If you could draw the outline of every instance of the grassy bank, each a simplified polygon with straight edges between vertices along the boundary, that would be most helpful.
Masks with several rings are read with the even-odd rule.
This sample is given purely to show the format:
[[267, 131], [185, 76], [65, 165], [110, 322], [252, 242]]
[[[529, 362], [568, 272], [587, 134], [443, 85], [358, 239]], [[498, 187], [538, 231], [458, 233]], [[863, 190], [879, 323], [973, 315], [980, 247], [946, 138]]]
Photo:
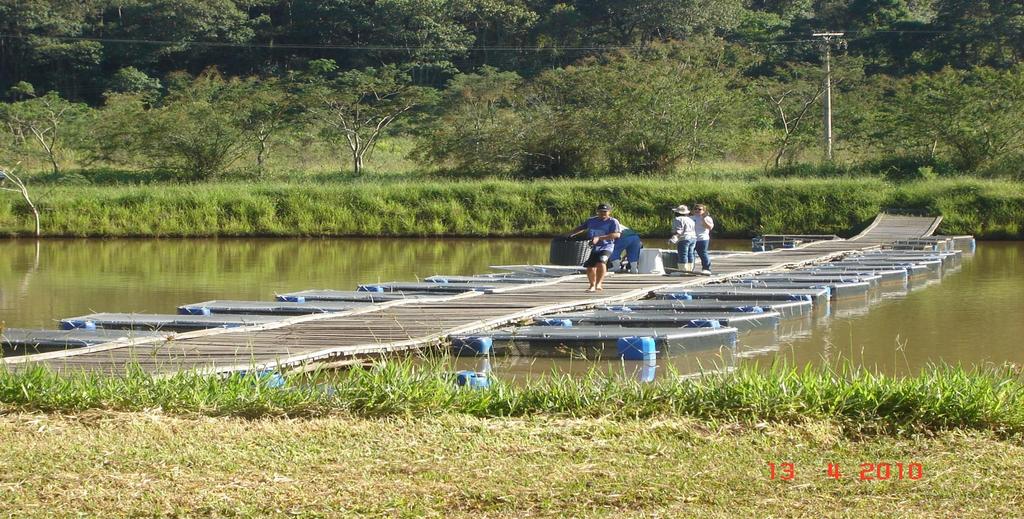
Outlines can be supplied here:
[[[833, 516], [837, 514], [906, 516], [1011, 514], [1023, 504], [1024, 484], [1013, 475], [1024, 459], [1024, 380], [1019, 372], [939, 368], [915, 377], [895, 379], [857, 371], [746, 369], [730, 375], [642, 384], [616, 376], [552, 377], [520, 387], [498, 382], [488, 390], [458, 390], [442, 369], [398, 362], [332, 376], [333, 393], [313, 388], [305, 378], [288, 377], [285, 388], [273, 388], [254, 375], [224, 379], [183, 375], [157, 380], [135, 371], [124, 377], [60, 376], [38, 369], [0, 375], [0, 502], [6, 512], [23, 517], [54, 512], [94, 515], [331, 516], [342, 514], [404, 516], [645, 515], [698, 516]], [[839, 477], [828, 476], [829, 463], [839, 468]], [[793, 463], [795, 476], [788, 478], [784, 463]], [[777, 464], [773, 480], [768, 463]]]
[[[618, 218], [644, 235], [668, 234], [668, 208], [682, 202], [707, 202], [718, 222], [718, 237], [742, 237], [771, 232], [848, 234], [865, 226], [878, 211], [888, 208], [946, 216], [940, 233], [969, 234], [992, 239], [1024, 237], [1024, 188], [1020, 183], [971, 179], [941, 180], [896, 184], [877, 179], [801, 179], [697, 181], [619, 178], [603, 180], [573, 180], [520, 182], [503, 180], [429, 181], [304, 182], [300, 183], [247, 182], [186, 185], [153, 184], [138, 186], [42, 186], [35, 193], [43, 215], [43, 233], [49, 236], [304, 236], [335, 235], [372, 236], [550, 236], [575, 226], [599, 199], [616, 204]], [[27, 207], [14, 196], [0, 197], [0, 234], [28, 234], [32, 225]]]
[[[137, 413], [91, 412], [68, 415], [17, 413], [0, 414], [0, 502], [5, 512], [19, 517], [85, 514], [89, 516], [151, 516], [332, 517], [348, 515], [478, 517], [573, 516], [770, 517], [808, 516], [967, 517], [1013, 516], [1021, 509], [1024, 486], [1016, 475], [1024, 457], [1020, 440], [1004, 440], [984, 432], [948, 432], [904, 438], [880, 437], [850, 439], [829, 422], [805, 421], [797, 424], [707, 425], [685, 419], [617, 420], [605, 418], [480, 418], [461, 416], [370, 418], [343, 416], [303, 420], [173, 417], [156, 409]], [[861, 463], [891, 463], [890, 480], [860, 481]], [[795, 464], [794, 480], [770, 480], [768, 462]], [[895, 463], [921, 464], [923, 477], [897, 479]], [[840, 479], [825, 476], [828, 462], [840, 467]]]
[[521, 386], [498, 381], [488, 390], [470, 391], [457, 388], [443, 366], [418, 367], [408, 362], [391, 362], [365, 370], [347, 370], [330, 379], [330, 392], [297, 378], [282, 388], [269, 387], [252, 376], [221, 379], [182, 374], [159, 380], [134, 370], [126, 377], [87, 375], [59, 376], [40, 368], [0, 375], [0, 406], [9, 411], [79, 412], [97, 409], [132, 412], [158, 408], [171, 413], [259, 418], [269, 416], [310, 417], [341, 415], [376, 417], [460, 414], [481, 417], [555, 416], [624, 419], [663, 417], [689, 417], [709, 421], [795, 423], [807, 419], [828, 420], [852, 432], [904, 434], [928, 430], [967, 429], [994, 431], [1006, 435], [1024, 432], [1024, 377], [1012, 371], [968, 371], [952, 367], [937, 368], [914, 377], [894, 378], [851, 368], [839, 372], [825, 369], [745, 368], [735, 373], [683, 380], [672, 376], [650, 384], [641, 384], [628, 377], [595, 374], [580, 378], [553, 375]]

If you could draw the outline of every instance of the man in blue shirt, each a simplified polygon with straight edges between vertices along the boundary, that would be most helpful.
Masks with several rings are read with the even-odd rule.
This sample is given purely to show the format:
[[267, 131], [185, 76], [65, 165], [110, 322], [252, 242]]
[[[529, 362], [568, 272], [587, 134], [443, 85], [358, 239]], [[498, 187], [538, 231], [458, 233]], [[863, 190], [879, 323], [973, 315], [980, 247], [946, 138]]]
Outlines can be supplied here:
[[585, 231], [592, 247], [590, 257], [582, 264], [586, 268], [589, 285], [587, 292], [603, 290], [602, 283], [607, 271], [607, 263], [614, 249], [616, 239], [620, 237], [623, 229], [619, 221], [611, 217], [611, 206], [606, 203], [600, 203], [596, 209], [596, 216], [591, 217], [570, 232], [568, 236], [572, 237]]

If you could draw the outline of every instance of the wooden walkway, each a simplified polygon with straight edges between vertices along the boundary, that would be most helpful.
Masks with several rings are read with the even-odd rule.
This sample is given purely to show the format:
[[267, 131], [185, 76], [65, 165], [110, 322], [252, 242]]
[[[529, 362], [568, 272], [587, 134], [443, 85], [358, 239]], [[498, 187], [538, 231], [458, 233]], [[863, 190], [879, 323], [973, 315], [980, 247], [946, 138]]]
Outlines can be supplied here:
[[420, 300], [393, 301], [354, 311], [293, 317], [277, 324], [230, 329], [205, 330], [180, 334], [171, 340], [147, 338], [2, 360], [12, 370], [36, 362], [57, 370], [85, 370], [120, 374], [131, 363], [157, 375], [186, 370], [213, 372], [274, 368], [310, 369], [316, 366], [341, 365], [384, 354], [438, 344], [451, 334], [462, 334], [509, 324], [547, 313], [638, 299], [657, 289], [705, 284], [709, 281], [822, 261], [855, 251], [873, 248], [893, 241], [931, 236], [942, 218], [897, 216], [882, 214], [863, 232], [852, 239], [815, 242], [798, 248], [756, 253], [738, 253], [713, 258], [715, 277], [672, 277], [657, 275], [611, 275], [606, 279], [604, 292], [587, 293], [585, 276], [568, 276], [545, 283], [504, 288], [492, 293], [471, 293]]

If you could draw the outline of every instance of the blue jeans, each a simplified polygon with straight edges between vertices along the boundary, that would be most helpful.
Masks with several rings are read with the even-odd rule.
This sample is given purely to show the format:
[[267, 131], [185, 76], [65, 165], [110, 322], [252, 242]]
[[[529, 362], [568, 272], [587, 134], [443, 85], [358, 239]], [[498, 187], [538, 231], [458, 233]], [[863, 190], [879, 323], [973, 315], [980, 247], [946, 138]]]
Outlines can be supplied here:
[[710, 240], [696, 240], [695, 247], [696, 255], [700, 258], [703, 270], [711, 270], [711, 261], [708, 253]]
[[631, 264], [638, 264], [639, 260], [640, 252], [642, 245], [640, 237], [634, 234], [622, 238], [616, 239], [614, 249], [611, 255], [611, 260], [617, 260], [620, 258], [622, 251], [625, 251], [627, 259]]
[[678, 260], [679, 263], [695, 263], [695, 252], [696, 240], [692, 239], [680, 239], [677, 244]]

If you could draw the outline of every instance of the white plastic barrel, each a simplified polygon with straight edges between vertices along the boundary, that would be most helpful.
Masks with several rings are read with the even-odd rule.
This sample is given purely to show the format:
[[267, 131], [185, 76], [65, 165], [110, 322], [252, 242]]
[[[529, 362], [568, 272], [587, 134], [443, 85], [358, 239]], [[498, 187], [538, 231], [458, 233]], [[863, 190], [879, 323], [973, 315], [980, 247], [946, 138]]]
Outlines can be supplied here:
[[646, 249], [641, 249], [638, 268], [640, 274], [664, 274], [665, 272], [660, 249]]

